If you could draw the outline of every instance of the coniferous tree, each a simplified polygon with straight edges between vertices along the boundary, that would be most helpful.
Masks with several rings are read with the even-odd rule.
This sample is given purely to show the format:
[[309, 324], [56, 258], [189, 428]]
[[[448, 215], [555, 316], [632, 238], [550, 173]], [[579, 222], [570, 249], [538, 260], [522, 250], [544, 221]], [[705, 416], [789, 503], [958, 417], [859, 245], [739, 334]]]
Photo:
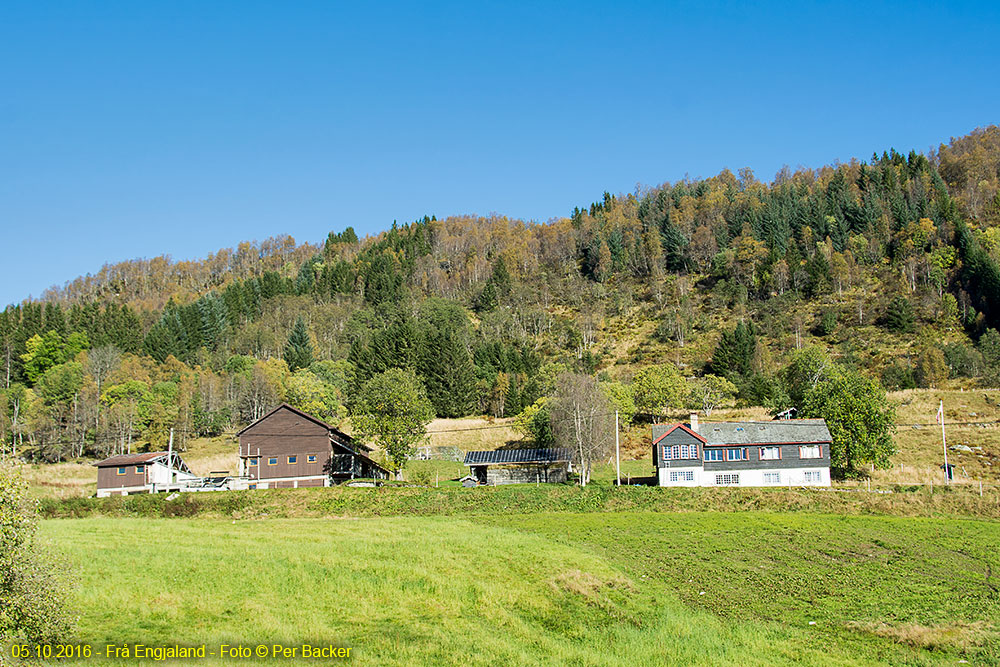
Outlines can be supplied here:
[[468, 349], [456, 334], [450, 331], [437, 331], [428, 336], [423, 343], [420, 367], [420, 372], [427, 390], [428, 396], [434, 406], [437, 415], [443, 417], [460, 417], [469, 414], [472, 410], [476, 390], [475, 371]]
[[313, 349], [304, 319], [300, 316], [296, 320], [285, 348], [283, 357], [288, 365], [289, 370], [293, 372], [301, 368], [308, 368], [313, 360]]
[[890, 303], [885, 318], [887, 328], [893, 331], [901, 333], [907, 333], [912, 331], [914, 327], [914, 316], [912, 307], [907, 299], [902, 296], [896, 296]]

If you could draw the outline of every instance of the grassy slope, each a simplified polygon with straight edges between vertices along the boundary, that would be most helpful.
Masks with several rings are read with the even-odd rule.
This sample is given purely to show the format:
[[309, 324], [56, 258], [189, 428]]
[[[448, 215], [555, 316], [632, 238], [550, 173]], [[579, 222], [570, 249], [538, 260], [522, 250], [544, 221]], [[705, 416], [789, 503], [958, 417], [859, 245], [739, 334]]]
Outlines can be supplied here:
[[[44, 522], [42, 533], [67, 552], [79, 576], [80, 641], [111, 642], [329, 641], [353, 647], [360, 664], [538, 663], [629, 664], [923, 664], [967, 658], [984, 661], [999, 658], [993, 626], [999, 621], [995, 595], [985, 584], [985, 562], [995, 566], [1000, 534], [993, 523], [924, 520], [699, 513], [673, 516], [648, 514], [513, 515], [472, 519], [422, 517], [333, 521], [308, 519], [253, 521], [94, 519]], [[933, 638], [934, 651], [905, 644], [911, 637]]]

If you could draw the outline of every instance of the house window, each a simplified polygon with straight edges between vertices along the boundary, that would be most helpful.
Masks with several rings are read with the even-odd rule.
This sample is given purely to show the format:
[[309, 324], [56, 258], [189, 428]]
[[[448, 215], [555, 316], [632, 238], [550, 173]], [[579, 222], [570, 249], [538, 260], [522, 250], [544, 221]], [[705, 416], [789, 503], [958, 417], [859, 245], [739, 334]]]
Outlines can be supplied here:
[[704, 461], [723, 461], [723, 451], [719, 449], [704, 449]]
[[819, 445], [801, 445], [799, 449], [800, 458], [805, 459], [813, 459], [822, 458], [822, 447]]
[[249, 460], [249, 465], [252, 466], [258, 466], [259, 462], [259, 458], [257, 457], [251, 457]]
[[761, 447], [759, 452], [760, 460], [781, 460], [781, 450], [780, 446], [767, 446], [765, 447]]
[[726, 461], [734, 461], [749, 460], [748, 449], [746, 448], [730, 448], [726, 450]]
[[137, 465], [135, 471], [138, 475], [144, 473], [144, 465]]
[[127, 467], [118, 467], [117, 470], [117, 475], [125, 475], [127, 471]]
[[808, 483], [821, 483], [823, 480], [822, 475], [822, 471], [806, 471], [804, 474], [804, 481]]
[[287, 457], [287, 463], [291, 465], [292, 464], [296, 464], [297, 462], [297, 456], [292, 455]]
[[307, 462], [310, 463], [314, 463], [318, 460], [317, 459], [316, 455], [308, 455], [307, 458]]
[[256, 490], [257, 488], [257, 484], [250, 484], [248, 488], [251, 490]]
[[267, 462], [269, 466], [277, 465], [278, 461], [278, 457], [269, 457]]
[[663, 460], [688, 459], [694, 459], [698, 458], [697, 445], [673, 445], [673, 446], [663, 446]]
[[694, 471], [671, 471], [669, 475], [669, 482], [676, 482], [680, 481], [685, 482], [694, 482]]
[[715, 481], [716, 485], [739, 485], [739, 474], [717, 474], [715, 477]]
[[779, 472], [765, 472], [763, 475], [764, 484], [769, 485], [776, 485], [781, 483], [780, 474]]

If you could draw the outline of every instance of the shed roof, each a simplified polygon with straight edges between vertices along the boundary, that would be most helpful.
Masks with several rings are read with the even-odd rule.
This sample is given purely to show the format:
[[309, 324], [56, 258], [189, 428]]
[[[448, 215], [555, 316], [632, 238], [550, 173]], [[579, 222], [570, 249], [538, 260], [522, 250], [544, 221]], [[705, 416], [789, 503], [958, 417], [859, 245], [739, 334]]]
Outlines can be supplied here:
[[817, 443], [830, 443], [832, 438], [825, 421], [821, 419], [797, 419], [765, 422], [720, 422], [703, 424], [699, 430], [705, 439], [707, 446], [733, 444], [762, 445], [770, 444]]
[[564, 448], [536, 448], [534, 449], [512, 449], [485, 451], [470, 451], [466, 453], [464, 464], [471, 465], [522, 463], [544, 463], [567, 462], [572, 460], [571, 450]]
[[152, 462], [156, 460], [167, 456], [168, 452], [160, 451], [162, 452], [155, 452], [119, 455], [109, 457], [92, 465], [99, 467], [112, 467], [132, 465]]

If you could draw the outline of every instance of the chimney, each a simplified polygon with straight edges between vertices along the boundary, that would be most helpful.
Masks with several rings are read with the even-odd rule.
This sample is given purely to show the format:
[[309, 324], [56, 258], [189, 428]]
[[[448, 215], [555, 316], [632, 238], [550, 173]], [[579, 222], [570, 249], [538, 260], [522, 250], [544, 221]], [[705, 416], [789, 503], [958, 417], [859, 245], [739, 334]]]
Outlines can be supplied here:
[[699, 432], [698, 413], [690, 413], [690, 426], [691, 430], [697, 433]]

